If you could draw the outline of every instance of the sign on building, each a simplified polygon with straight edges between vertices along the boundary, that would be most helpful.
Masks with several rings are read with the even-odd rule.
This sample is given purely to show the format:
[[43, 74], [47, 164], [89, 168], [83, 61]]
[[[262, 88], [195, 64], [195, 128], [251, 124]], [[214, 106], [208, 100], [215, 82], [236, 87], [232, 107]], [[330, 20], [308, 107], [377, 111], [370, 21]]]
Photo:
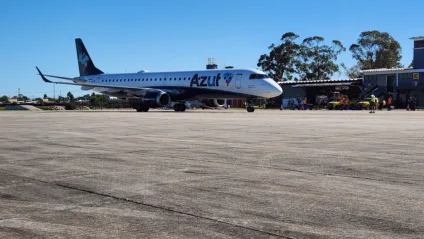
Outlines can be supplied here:
[[413, 80], [419, 80], [419, 73], [413, 73]]

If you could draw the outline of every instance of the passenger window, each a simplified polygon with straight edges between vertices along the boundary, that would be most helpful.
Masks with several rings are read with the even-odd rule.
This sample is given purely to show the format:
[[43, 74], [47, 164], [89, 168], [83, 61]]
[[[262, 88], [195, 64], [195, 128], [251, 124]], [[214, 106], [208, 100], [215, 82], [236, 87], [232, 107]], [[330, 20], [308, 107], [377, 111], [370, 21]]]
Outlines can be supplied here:
[[160, 78], [160, 81], [162, 81], [162, 78]]
[[186, 77], [184, 77], [184, 82], [186, 79]]
[[164, 80], [165, 82], [167, 78], [164, 78]]
[[157, 81], [157, 78], [155, 78], [155, 81]]
[[178, 79], [175, 77], [174, 80], [175, 81]]
[[178, 79], [181, 80], [181, 77]]

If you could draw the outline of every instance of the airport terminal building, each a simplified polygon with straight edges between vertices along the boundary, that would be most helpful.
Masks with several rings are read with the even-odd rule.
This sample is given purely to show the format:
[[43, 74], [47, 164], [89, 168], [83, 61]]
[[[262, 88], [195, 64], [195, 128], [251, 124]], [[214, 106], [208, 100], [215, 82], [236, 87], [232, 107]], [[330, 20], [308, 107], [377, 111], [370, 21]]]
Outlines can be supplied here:
[[363, 90], [362, 97], [366, 97], [372, 93], [377, 97], [382, 97], [388, 93], [392, 93], [395, 107], [400, 108], [406, 107], [407, 101], [411, 95], [415, 97], [419, 106], [424, 105], [424, 36], [422, 37], [415, 37], [411, 38], [414, 42], [414, 51], [412, 67], [408, 68], [377, 69], [366, 70], [362, 71], [363, 77]]
[[419, 107], [424, 105], [424, 36], [420, 37], [413, 37], [414, 47], [413, 62], [412, 67], [407, 68], [375, 69], [365, 70], [361, 71], [362, 77], [357, 79], [335, 80], [309, 81], [293, 81], [279, 82], [283, 89], [283, 94], [280, 98], [280, 105], [282, 96], [284, 107], [287, 107], [288, 99], [307, 98], [308, 104], [317, 105], [321, 104], [321, 100], [324, 95], [328, 96], [328, 101], [333, 99], [335, 94], [346, 95], [351, 99], [356, 99], [363, 100], [372, 94], [381, 99], [386, 99], [389, 95], [393, 95], [393, 105], [397, 108], [406, 108], [408, 100], [412, 95], [415, 99]]

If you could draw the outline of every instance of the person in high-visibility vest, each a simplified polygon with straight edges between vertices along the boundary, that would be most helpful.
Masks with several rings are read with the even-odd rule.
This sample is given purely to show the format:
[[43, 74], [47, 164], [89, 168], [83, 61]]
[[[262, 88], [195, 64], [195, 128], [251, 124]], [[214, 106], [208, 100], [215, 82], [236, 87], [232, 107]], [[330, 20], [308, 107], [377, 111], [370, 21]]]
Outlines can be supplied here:
[[303, 101], [303, 103], [302, 110], [306, 110], [307, 105], [307, 101], [306, 96]]
[[339, 105], [340, 103], [339, 109], [342, 110], [344, 109], [344, 98], [340, 98]]
[[392, 96], [389, 96], [387, 102], [387, 108], [389, 112], [391, 109], [392, 100]]
[[349, 100], [347, 96], [345, 99], [344, 105], [345, 103], [345, 110], [349, 109]]
[[373, 95], [371, 95], [370, 102], [370, 107], [371, 111], [368, 113], [375, 113], [376, 103], [376, 97]]

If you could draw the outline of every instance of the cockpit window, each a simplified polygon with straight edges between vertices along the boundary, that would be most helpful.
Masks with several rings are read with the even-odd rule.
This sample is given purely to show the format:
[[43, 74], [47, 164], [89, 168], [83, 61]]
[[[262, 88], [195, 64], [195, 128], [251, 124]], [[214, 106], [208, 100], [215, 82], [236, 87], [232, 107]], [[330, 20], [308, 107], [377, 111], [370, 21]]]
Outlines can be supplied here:
[[268, 78], [268, 76], [264, 74], [251, 74], [249, 78], [250, 80], [259, 79], [263, 79]]

